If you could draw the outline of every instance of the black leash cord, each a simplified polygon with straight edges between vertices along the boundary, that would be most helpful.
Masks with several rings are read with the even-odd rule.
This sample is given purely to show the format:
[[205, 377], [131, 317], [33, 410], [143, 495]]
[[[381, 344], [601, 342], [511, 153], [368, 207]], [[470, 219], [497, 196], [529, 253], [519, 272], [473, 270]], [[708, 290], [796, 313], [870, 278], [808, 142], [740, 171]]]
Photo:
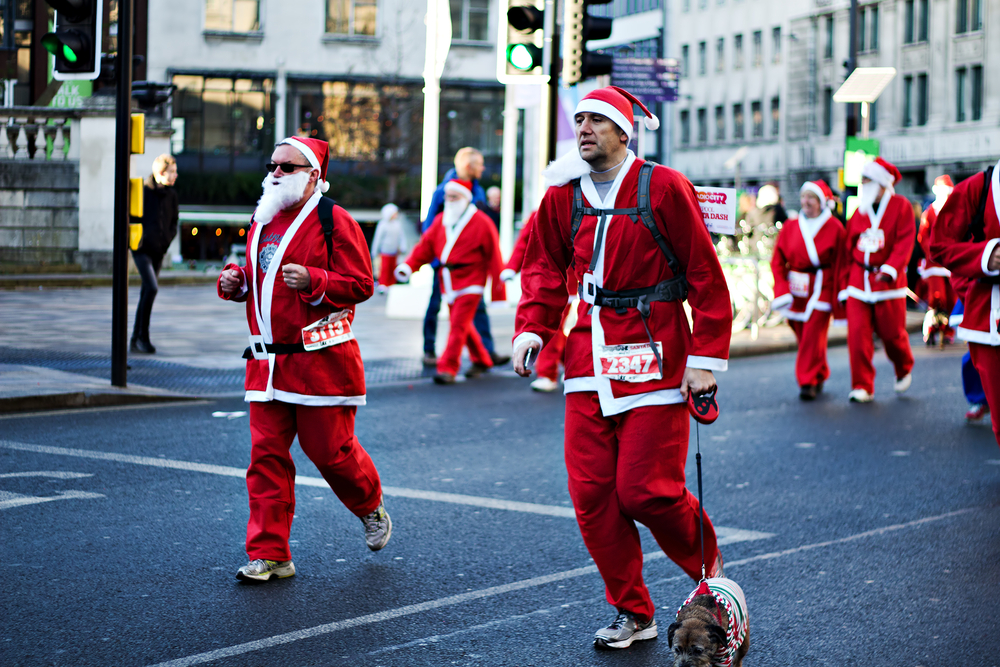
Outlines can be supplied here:
[[697, 451], [696, 456], [698, 484], [698, 495], [700, 515], [701, 561], [702, 559], [701, 579], [705, 580], [706, 571], [705, 564], [704, 539], [704, 512], [702, 498], [702, 474], [700, 446], [700, 435], [699, 422], [695, 419], [696, 427], [696, 431]]

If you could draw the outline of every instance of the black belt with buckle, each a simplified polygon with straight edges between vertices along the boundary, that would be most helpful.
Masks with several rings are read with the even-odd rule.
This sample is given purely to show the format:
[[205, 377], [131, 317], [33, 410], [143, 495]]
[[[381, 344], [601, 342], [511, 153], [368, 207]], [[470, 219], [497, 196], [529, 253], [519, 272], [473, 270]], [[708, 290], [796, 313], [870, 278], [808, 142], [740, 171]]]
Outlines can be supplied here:
[[[255, 343], [264, 349], [258, 349], [258, 353], [279, 354], [292, 354], [306, 351], [302, 342], [294, 344], [272, 343], [271, 344], [263, 343]], [[253, 350], [248, 346], [243, 353], [242, 358], [247, 360], [254, 359]]]

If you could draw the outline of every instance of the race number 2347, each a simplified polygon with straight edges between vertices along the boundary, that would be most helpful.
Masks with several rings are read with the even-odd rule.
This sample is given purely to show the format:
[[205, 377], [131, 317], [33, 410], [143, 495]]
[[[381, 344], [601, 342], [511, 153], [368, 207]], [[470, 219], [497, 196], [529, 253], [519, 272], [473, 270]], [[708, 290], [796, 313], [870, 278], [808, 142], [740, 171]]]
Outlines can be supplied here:
[[[611, 345], [603, 346], [600, 354], [601, 370], [601, 376], [613, 380], [627, 382], [640, 383], [661, 378], [655, 355], [649, 343], [635, 344]], [[662, 355], [662, 343], [656, 343], [658, 352]]]

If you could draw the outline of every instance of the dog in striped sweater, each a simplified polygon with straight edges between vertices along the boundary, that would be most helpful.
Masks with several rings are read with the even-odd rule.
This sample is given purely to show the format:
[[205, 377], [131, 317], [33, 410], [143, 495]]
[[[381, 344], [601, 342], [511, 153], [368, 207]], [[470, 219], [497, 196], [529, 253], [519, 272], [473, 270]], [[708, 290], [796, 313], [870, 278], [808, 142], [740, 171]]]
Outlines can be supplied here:
[[678, 611], [676, 621], [670, 625], [667, 632], [668, 642], [674, 654], [674, 667], [742, 667], [742, 661], [749, 648], [749, 632], [746, 600], [742, 589], [733, 580], [723, 577], [704, 579], [687, 599]]

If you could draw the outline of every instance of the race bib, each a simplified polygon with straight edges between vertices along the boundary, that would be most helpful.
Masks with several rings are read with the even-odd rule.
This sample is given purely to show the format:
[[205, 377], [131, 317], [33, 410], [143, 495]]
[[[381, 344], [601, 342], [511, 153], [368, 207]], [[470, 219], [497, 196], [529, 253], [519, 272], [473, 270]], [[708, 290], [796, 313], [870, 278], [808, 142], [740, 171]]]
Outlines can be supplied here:
[[790, 293], [795, 297], [805, 298], [809, 296], [809, 292], [810, 274], [794, 271], [790, 271], [788, 275], [789, 289]]
[[348, 316], [350, 312], [347, 308], [322, 318], [302, 329], [303, 346], [306, 351], [314, 351], [333, 346], [355, 339]]
[[[662, 379], [651, 345], [647, 342], [637, 344], [607, 345], [602, 346], [600, 351], [601, 371], [601, 377], [617, 381], [638, 383]], [[662, 357], [662, 343], [656, 342], [657, 350]]]
[[857, 244], [857, 249], [862, 252], [872, 253], [877, 252], [885, 247], [885, 242], [884, 231], [880, 229], [869, 229], [860, 234]]

